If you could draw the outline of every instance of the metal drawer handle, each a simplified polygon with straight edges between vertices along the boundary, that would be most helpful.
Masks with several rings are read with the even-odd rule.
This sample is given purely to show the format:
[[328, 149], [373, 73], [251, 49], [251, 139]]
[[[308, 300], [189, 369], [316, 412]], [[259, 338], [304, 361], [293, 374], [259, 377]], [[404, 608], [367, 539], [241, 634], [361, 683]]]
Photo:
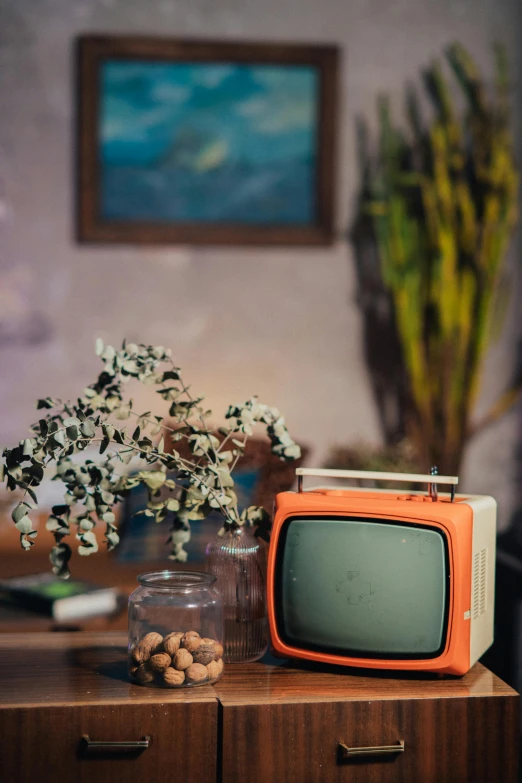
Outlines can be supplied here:
[[359, 747], [348, 747], [343, 743], [339, 743], [338, 747], [340, 759], [342, 760], [350, 758], [369, 756], [393, 755], [399, 753], [403, 753], [405, 749], [405, 742], [401, 740], [396, 744], [390, 745]]
[[106, 753], [123, 753], [142, 752], [150, 747], [151, 736], [144, 736], [141, 740], [129, 741], [105, 741], [91, 740], [89, 735], [84, 734], [82, 737], [83, 752], [87, 754]]

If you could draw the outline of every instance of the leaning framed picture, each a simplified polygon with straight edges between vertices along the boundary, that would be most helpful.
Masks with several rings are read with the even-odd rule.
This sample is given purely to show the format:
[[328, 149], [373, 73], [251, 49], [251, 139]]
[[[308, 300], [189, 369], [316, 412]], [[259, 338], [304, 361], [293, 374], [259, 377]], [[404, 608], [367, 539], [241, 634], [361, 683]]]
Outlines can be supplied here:
[[84, 36], [78, 40], [78, 117], [77, 236], [83, 242], [226, 244], [329, 244], [333, 239], [334, 217], [338, 51], [334, 46], [294, 45], [175, 40], [147, 37]]

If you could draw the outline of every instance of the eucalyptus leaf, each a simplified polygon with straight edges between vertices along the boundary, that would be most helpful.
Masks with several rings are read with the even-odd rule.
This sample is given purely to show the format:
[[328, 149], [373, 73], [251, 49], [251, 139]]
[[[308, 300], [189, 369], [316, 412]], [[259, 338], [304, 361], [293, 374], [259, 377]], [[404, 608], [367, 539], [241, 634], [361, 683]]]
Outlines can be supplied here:
[[30, 532], [32, 528], [32, 524], [31, 519], [27, 516], [23, 516], [16, 524], [16, 528], [24, 535]]
[[245, 510], [245, 515], [248, 520], [255, 523], [268, 522], [270, 518], [269, 514], [267, 512], [264, 508], [251, 506]]
[[62, 521], [58, 518], [52, 515], [46, 520], [46, 529], [51, 532], [54, 532], [62, 527]]
[[144, 474], [140, 474], [144, 483], [152, 490], [156, 490], [160, 488], [164, 485], [166, 477], [164, 471], [153, 470], [155, 471], [150, 471]]
[[129, 360], [130, 361], [125, 361], [122, 366], [122, 370], [130, 374], [136, 374], [138, 371], [138, 367], [135, 361]]
[[224, 467], [219, 467], [217, 470], [218, 477], [223, 488], [232, 487], [234, 486], [234, 481], [230, 472], [228, 468]]
[[70, 575], [68, 564], [72, 553], [70, 546], [64, 543], [60, 543], [51, 549], [50, 558], [51, 562], [53, 565], [53, 572], [64, 579], [68, 579]]
[[90, 530], [85, 531], [87, 532], [82, 532], [77, 534], [77, 538], [81, 541], [84, 546], [97, 547], [97, 540], [95, 534]]
[[58, 444], [61, 446], [65, 446], [65, 434], [63, 430], [57, 430], [53, 435], [53, 440]]
[[53, 402], [51, 398], [47, 398], [43, 399], [39, 399], [37, 402], [37, 409], [52, 409], [54, 406]]
[[106, 538], [108, 542], [109, 546], [108, 547], [109, 551], [110, 551], [116, 547], [119, 543], [120, 539], [118, 533], [114, 531], [111, 531], [106, 534]]
[[36, 505], [37, 503], [37, 497], [33, 490], [29, 487], [28, 488], [27, 486], [26, 491], [29, 496], [34, 502]]
[[82, 435], [89, 438], [93, 437], [96, 433], [96, 427], [91, 419], [87, 419], [81, 423], [80, 428]]
[[34, 451], [34, 447], [35, 443], [34, 439], [25, 439], [23, 442], [23, 455], [26, 456], [30, 456], [32, 455]]
[[87, 546], [81, 545], [78, 548], [78, 554], [81, 556], [89, 556], [96, 553], [98, 550], [98, 546], [97, 544], [95, 545], [91, 545]]
[[115, 427], [106, 424], [102, 426], [102, 430], [105, 437], [109, 439], [112, 439], [115, 433]]
[[164, 372], [162, 376], [162, 382], [166, 382], [168, 380], [180, 380], [179, 370], [169, 370], [165, 372]]
[[164, 507], [163, 507], [156, 511], [155, 518], [156, 523], [160, 523], [161, 522], [167, 517], [168, 513], [168, 509]]
[[162, 501], [153, 501], [149, 500], [147, 504], [147, 508], [153, 511], [157, 511], [159, 509], [164, 507], [164, 502]]
[[29, 509], [28, 505], [22, 502], [20, 502], [13, 510], [11, 515], [14, 522], [17, 523], [26, 516]]
[[116, 410], [115, 414], [116, 418], [120, 420], [124, 420], [129, 418], [131, 414], [131, 410], [129, 406], [127, 405], [122, 405]]
[[85, 499], [84, 506], [86, 510], [90, 511], [94, 511], [95, 509], [95, 503], [94, 499], [91, 495], [87, 495]]

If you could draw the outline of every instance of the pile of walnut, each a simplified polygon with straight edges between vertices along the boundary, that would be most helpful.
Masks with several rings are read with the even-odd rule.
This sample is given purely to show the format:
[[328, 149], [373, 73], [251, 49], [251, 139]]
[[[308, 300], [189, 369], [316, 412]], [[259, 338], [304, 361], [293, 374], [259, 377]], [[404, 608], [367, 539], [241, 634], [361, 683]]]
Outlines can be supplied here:
[[223, 670], [223, 647], [218, 641], [208, 638], [201, 638], [197, 631], [173, 632], [163, 637], [158, 633], [152, 632], [143, 637], [130, 653], [130, 675], [141, 684], [157, 682], [167, 686], [182, 686], [193, 685], [216, 679]]

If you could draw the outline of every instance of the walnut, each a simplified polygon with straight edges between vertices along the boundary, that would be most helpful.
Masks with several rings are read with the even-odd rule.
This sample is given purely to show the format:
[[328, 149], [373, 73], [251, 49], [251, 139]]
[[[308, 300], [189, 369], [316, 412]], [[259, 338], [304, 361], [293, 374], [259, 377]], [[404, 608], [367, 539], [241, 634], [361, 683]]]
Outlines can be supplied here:
[[213, 639], [208, 638], [204, 638], [200, 641], [202, 645], [210, 645], [214, 646], [215, 650], [215, 660], [223, 656], [223, 646], [217, 641]]
[[193, 662], [193, 658], [189, 651], [185, 649], [179, 649], [175, 654], [173, 658], [173, 665], [175, 669], [180, 670], [184, 670], [188, 668]]
[[139, 667], [131, 661], [130, 663], [129, 661], [129, 674], [133, 677], [136, 673]]
[[221, 672], [223, 667], [220, 667], [217, 661], [213, 660], [206, 666], [208, 674], [209, 679], [213, 680], [217, 678]]
[[154, 681], [154, 674], [149, 668], [147, 664], [141, 664], [134, 675], [137, 680], [142, 684], [148, 683]]
[[181, 641], [181, 647], [186, 649], [192, 652], [198, 648], [201, 643], [201, 639], [198, 633], [194, 631], [190, 631], [185, 633]]
[[170, 666], [171, 662], [171, 657], [166, 653], [161, 653], [152, 655], [147, 665], [155, 672], [162, 672]]
[[160, 634], [152, 632], [147, 634], [132, 651], [131, 655], [136, 664], [142, 664], [149, 660], [151, 656], [157, 651], [159, 651], [160, 645], [162, 644], [163, 638]]
[[192, 652], [194, 662], [206, 665], [215, 660], [216, 656], [216, 650], [214, 645], [200, 644], [200, 646]]
[[187, 681], [193, 683], [202, 682], [208, 678], [208, 674], [207, 667], [201, 664], [197, 663], [192, 663], [185, 671], [185, 676]]
[[150, 632], [141, 640], [140, 644], [146, 645], [151, 649], [151, 653], [157, 651], [163, 641], [163, 637], [159, 633], [155, 632]]
[[182, 684], [185, 680], [185, 672], [177, 670], [169, 666], [163, 673], [163, 679], [166, 684], [173, 686], [178, 686]]
[[163, 643], [163, 647], [164, 651], [172, 657], [180, 647], [181, 640], [183, 636], [183, 632], [174, 632], [169, 634], [164, 638]]
[[141, 643], [131, 650], [130, 654], [132, 660], [135, 665], [139, 665], [144, 662], [150, 658], [150, 652], [148, 648], [141, 645]]

